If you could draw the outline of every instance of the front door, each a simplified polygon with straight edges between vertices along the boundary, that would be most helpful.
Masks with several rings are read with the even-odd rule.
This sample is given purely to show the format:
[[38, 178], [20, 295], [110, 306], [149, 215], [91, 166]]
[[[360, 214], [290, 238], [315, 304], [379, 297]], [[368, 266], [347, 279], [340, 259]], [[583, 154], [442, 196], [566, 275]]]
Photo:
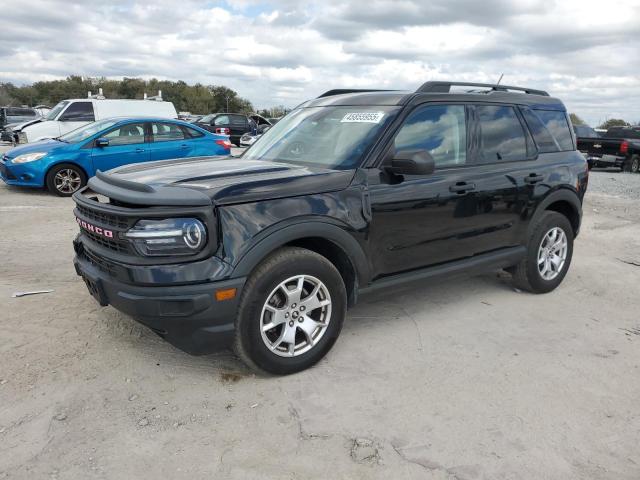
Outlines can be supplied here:
[[94, 168], [97, 170], [105, 171], [119, 166], [134, 163], [149, 161], [149, 152], [145, 134], [145, 123], [140, 123], [128, 123], [117, 127], [108, 132], [101, 137], [109, 140], [109, 145], [100, 147], [96, 146], [92, 147], [92, 157]]

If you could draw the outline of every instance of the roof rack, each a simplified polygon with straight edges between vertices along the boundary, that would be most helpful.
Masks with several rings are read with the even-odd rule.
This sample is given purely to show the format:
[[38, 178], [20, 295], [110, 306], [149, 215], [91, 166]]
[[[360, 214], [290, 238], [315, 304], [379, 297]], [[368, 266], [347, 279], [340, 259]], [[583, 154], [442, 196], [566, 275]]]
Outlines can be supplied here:
[[520, 87], [504, 85], [479, 83], [458, 82], [436, 81], [428, 81], [420, 86], [416, 92], [417, 93], [449, 93], [452, 86], [463, 86], [489, 88], [492, 91], [520, 91], [529, 94], [545, 96], [550, 96], [547, 92], [542, 90]]
[[333, 89], [325, 92], [316, 98], [320, 98], [338, 95], [342, 94], [353, 93], [379, 92], [385, 92], [394, 91], [396, 90], [373, 89]]

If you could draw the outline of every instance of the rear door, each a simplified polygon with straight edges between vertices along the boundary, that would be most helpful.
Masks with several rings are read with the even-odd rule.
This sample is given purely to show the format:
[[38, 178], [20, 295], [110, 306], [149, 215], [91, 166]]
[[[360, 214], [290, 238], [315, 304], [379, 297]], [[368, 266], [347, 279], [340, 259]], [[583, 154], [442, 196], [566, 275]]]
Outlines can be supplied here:
[[144, 162], [149, 160], [149, 145], [145, 131], [146, 126], [144, 122], [138, 122], [121, 125], [109, 131], [100, 137], [109, 139], [109, 145], [102, 147], [93, 146], [92, 151], [92, 157], [94, 169], [104, 171], [120, 166], [133, 163]]
[[150, 161], [161, 160], [194, 156], [195, 149], [195, 145], [191, 139], [186, 135], [184, 130], [180, 125], [169, 122], [151, 122], [151, 135], [149, 147]]

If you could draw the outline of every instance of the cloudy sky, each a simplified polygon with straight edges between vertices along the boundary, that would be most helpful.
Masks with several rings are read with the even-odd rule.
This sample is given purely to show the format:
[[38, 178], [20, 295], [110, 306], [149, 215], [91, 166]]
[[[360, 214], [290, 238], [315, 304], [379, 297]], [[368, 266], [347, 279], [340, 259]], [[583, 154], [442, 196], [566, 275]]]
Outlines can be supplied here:
[[131, 76], [164, 78], [230, 86], [261, 108], [281, 104], [291, 106], [333, 87], [414, 89], [428, 79], [442, 79], [493, 82], [504, 72], [503, 83], [547, 89], [564, 100], [568, 108], [594, 124], [608, 117], [622, 117], [631, 121], [640, 120], [640, 0], [367, 0], [323, 0], [318, 2], [230, 0], [225, 2], [185, 0], [124, 1], [20, 0], [5, 2], [0, 12], [0, 82], [28, 83], [75, 74], [114, 77]]

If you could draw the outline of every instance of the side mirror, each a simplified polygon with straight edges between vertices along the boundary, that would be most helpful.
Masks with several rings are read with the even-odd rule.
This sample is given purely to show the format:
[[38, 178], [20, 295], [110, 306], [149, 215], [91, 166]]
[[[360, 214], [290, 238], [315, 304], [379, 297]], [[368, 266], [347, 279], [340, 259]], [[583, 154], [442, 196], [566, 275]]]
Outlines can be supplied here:
[[428, 175], [434, 172], [435, 168], [435, 161], [429, 152], [425, 150], [400, 150], [402, 151], [396, 152], [386, 169], [396, 174], [415, 175]]
[[109, 139], [104, 137], [102, 137], [95, 140], [95, 146], [98, 147], [105, 147], [109, 146]]

